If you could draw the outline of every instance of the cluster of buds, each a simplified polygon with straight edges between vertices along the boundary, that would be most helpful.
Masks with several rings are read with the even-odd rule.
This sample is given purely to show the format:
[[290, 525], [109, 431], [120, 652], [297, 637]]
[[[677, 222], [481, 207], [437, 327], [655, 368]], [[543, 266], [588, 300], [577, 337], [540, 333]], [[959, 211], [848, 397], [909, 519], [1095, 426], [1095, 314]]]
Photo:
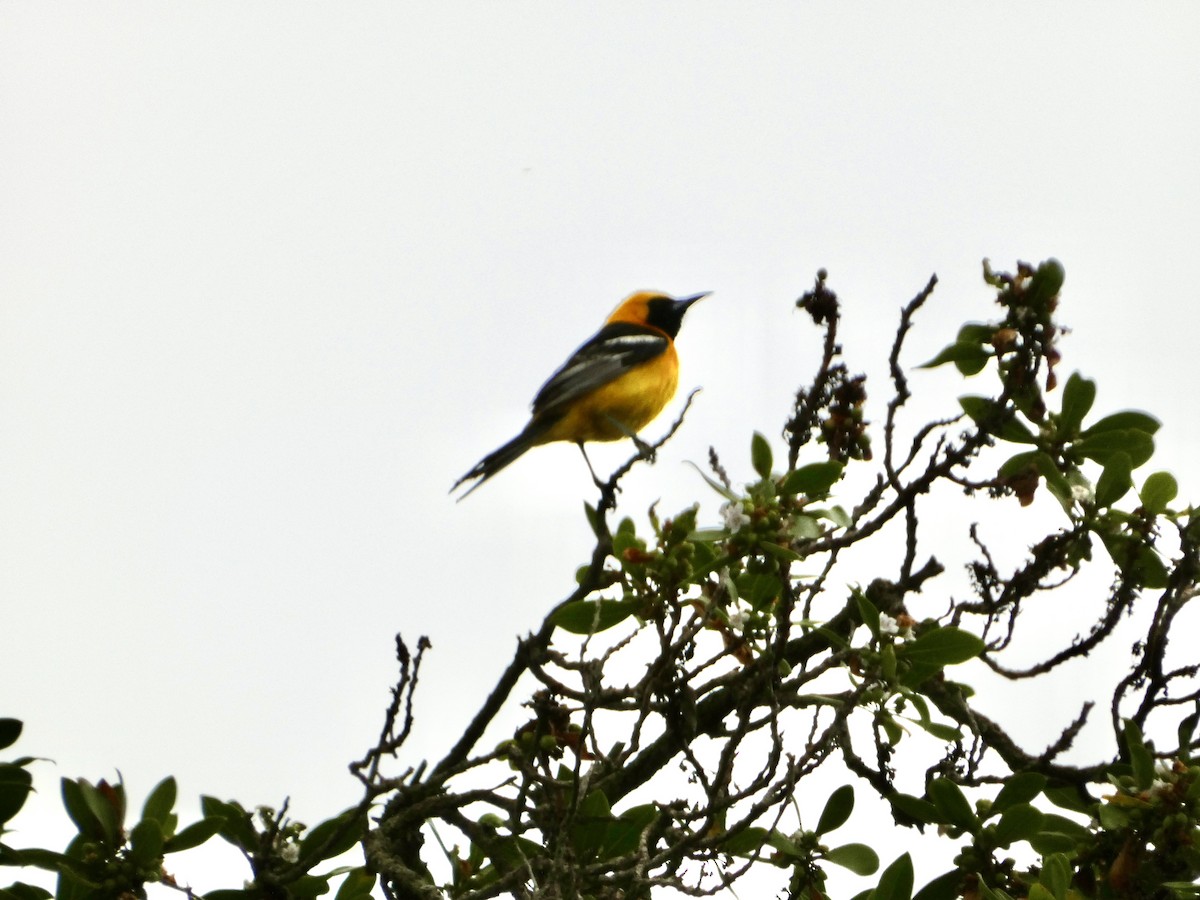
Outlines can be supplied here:
[[997, 301], [1007, 312], [1003, 325], [992, 334], [991, 343], [996, 353], [1005, 385], [1009, 393], [1031, 420], [1041, 421], [1045, 413], [1045, 406], [1036, 387], [1036, 381], [1041, 362], [1046, 362], [1045, 390], [1052, 391], [1058, 385], [1054, 367], [1062, 357], [1055, 344], [1060, 331], [1053, 320], [1065, 274], [1062, 266], [1056, 259], [1047, 259], [1034, 269], [1029, 263], [1019, 262], [1015, 275], [993, 272], [985, 259], [984, 266], [985, 281], [999, 289]]
[[535, 716], [516, 730], [512, 739], [502, 742], [496, 749], [508, 758], [513, 768], [518, 768], [518, 760], [536, 757], [557, 759], [562, 757], [564, 747], [569, 748], [586, 760], [592, 758], [584, 746], [582, 731], [579, 726], [571, 723], [569, 710], [548, 691], [542, 690], [536, 693], [526, 705], [534, 710]]
[[821, 439], [827, 446], [830, 459], [843, 462], [853, 459], [868, 460], [872, 458], [870, 439], [866, 431], [867, 423], [863, 415], [863, 408], [866, 398], [865, 375], [850, 376], [843, 366], [836, 369], [837, 378], [828, 407], [828, 414], [820, 423]]

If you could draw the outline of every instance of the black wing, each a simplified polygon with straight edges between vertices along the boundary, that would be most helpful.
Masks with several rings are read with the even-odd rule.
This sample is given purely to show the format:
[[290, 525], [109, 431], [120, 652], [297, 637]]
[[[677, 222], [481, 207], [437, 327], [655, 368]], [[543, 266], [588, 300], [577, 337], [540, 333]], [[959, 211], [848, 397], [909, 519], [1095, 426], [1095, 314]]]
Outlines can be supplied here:
[[564, 365], [543, 385], [531, 405], [534, 416], [551, 414], [591, 391], [612, 381], [635, 366], [650, 360], [664, 352], [668, 345], [668, 339], [656, 330], [630, 323], [607, 324], [592, 338], [576, 350]]

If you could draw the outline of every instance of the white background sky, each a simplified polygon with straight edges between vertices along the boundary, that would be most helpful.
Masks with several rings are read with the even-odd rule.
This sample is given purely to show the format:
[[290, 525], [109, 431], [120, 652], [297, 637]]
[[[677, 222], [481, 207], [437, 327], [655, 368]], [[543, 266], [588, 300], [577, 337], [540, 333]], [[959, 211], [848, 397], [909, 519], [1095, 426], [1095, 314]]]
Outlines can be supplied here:
[[[169, 773], [192, 808], [200, 792], [272, 805], [289, 795], [300, 820], [331, 814], [358, 797], [345, 768], [375, 736], [392, 674], [392, 633], [432, 638], [409, 761], [444, 752], [524, 634], [566, 592], [589, 544], [580, 504], [594, 492], [574, 448], [540, 448], [458, 506], [445, 491], [478, 457], [515, 433], [539, 384], [631, 289], [716, 293], [689, 315], [681, 336], [682, 387], [705, 386], [679, 439], [627, 481], [625, 510], [678, 509], [706, 490], [683, 460], [702, 460], [710, 443], [744, 476], [750, 430], [777, 436], [791, 391], [812, 371], [819, 336], [790, 306], [823, 265], [845, 303], [844, 337], [855, 367], [880, 375], [896, 311], [936, 271], [942, 284], [920, 321], [906, 361], [927, 360], [963, 320], [991, 314], [978, 263], [1059, 257], [1066, 266], [1064, 367], [1100, 377], [1099, 408], [1147, 407], [1165, 419], [1157, 460], [1195, 497], [1195, 271], [1200, 221], [1200, 5], [1178, 4], [440, 3], [0, 3], [0, 713], [27, 721], [19, 752], [49, 757], [14, 844], [32, 843], [59, 819], [58, 776], [112, 777], [119, 766], [135, 799]], [[962, 386], [943, 371], [917, 376], [935, 415], [951, 410]], [[627, 457], [623, 446], [592, 456], [608, 467]]]

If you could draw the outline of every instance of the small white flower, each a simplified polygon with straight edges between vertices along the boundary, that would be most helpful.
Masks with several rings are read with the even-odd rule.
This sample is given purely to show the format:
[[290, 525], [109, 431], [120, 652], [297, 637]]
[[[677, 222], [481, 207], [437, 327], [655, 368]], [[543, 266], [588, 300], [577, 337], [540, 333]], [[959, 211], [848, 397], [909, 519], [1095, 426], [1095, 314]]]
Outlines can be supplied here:
[[719, 511], [724, 521], [726, 529], [731, 532], [736, 532], [746, 525], [750, 524], [751, 520], [744, 512], [742, 504], [737, 501], [731, 501], [725, 503], [720, 507]]
[[911, 624], [906, 624], [902, 625], [898, 620], [886, 614], [881, 613], [879, 619], [879, 628], [881, 635], [897, 636], [903, 638], [908, 638], [912, 636]]
[[729, 625], [733, 628], [740, 631], [744, 626], [747, 618], [745, 613], [739, 609], [728, 611], [727, 616]]
[[1173, 761], [1160, 760], [1155, 763], [1155, 776], [1149, 789], [1150, 794], [1161, 795], [1173, 789], [1174, 773]]
[[294, 843], [284, 844], [279, 853], [281, 859], [286, 862], [291, 863], [296, 862], [299, 858], [300, 849], [298, 845]]
[[1072, 499], [1077, 502], [1083, 503], [1092, 500], [1093, 496], [1092, 490], [1088, 486], [1078, 484], [1072, 486], [1071, 491]]

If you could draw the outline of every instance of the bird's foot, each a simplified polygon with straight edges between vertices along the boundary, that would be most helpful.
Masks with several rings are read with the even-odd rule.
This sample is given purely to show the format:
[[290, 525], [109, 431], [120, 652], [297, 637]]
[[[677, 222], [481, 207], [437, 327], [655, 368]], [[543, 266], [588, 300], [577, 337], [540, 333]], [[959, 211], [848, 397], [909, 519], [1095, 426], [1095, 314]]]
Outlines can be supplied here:
[[632, 439], [636, 446], [642, 459], [650, 462], [654, 462], [656, 454], [656, 449], [636, 435], [631, 435]]

